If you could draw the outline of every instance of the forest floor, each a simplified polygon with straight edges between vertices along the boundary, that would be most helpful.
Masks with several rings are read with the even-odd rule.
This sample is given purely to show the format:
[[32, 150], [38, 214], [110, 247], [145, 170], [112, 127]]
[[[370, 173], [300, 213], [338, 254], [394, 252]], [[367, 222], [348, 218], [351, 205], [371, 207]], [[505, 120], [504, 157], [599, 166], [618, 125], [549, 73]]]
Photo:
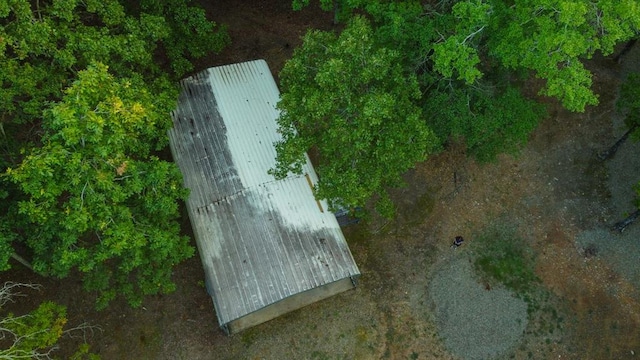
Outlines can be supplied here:
[[[587, 64], [594, 73], [594, 89], [600, 96], [600, 105], [578, 114], [563, 110], [554, 100], [540, 99], [548, 105], [549, 115], [532, 134], [529, 143], [518, 156], [500, 156], [495, 163], [482, 165], [464, 156], [464, 149], [456, 145], [422, 163], [406, 175], [408, 187], [394, 191], [399, 216], [390, 222], [373, 219], [345, 229], [345, 234], [362, 273], [358, 288], [309, 306], [233, 336], [226, 336], [218, 327], [212, 303], [203, 286], [203, 270], [197, 255], [175, 268], [176, 293], [146, 298], [142, 308], [132, 309], [119, 299], [104, 311], [94, 311], [93, 297], [83, 292], [78, 278], [59, 280], [39, 278], [19, 267], [2, 275], [3, 280], [42, 283], [41, 292], [28, 292], [9, 308], [16, 313], [27, 311], [46, 299], [68, 306], [69, 327], [86, 322], [99, 328], [83, 337], [103, 359], [472, 359], [503, 358], [528, 359], [632, 359], [640, 350], [640, 224], [635, 224], [620, 235], [607, 229], [634, 209], [631, 185], [640, 179], [640, 145], [625, 143], [614, 159], [602, 163], [596, 154], [611, 145], [624, 130], [613, 108], [618, 87], [627, 72], [640, 65], [640, 48], [636, 47], [619, 65], [608, 59], [597, 59]], [[228, 25], [234, 43], [221, 54], [197, 63], [199, 68], [265, 58], [276, 76], [308, 28], [331, 29], [331, 15], [312, 8], [293, 13], [289, 1], [223, 1], [204, 3], [211, 18]], [[540, 281], [537, 301], [515, 296], [507, 288], [483, 279], [471, 264], [483, 233], [494, 227], [513, 229], [513, 233], [535, 257], [535, 272]], [[67, 338], [61, 342], [60, 356], [66, 357], [81, 338]], [[465, 236], [465, 244], [455, 251], [449, 248], [455, 235]], [[191, 233], [185, 210], [183, 225], [185, 233]]]

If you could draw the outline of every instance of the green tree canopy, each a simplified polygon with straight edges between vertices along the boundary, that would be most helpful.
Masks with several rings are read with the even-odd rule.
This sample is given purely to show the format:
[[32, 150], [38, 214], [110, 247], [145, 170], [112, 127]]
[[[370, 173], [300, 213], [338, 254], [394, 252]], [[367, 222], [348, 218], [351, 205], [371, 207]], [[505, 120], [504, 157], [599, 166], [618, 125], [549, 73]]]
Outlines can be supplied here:
[[430, 96], [424, 101], [425, 113], [431, 114], [426, 121], [439, 137], [444, 140], [451, 139], [464, 142], [468, 154], [473, 156], [481, 162], [493, 161], [499, 153], [515, 153], [527, 142], [529, 134], [537, 126], [538, 122], [545, 113], [544, 107], [530, 100], [525, 99], [516, 88], [508, 85], [504, 88], [488, 89], [464, 89], [456, 88], [446, 91], [438, 90], [432, 91]]
[[[175, 287], [170, 278], [173, 266], [193, 254], [194, 250], [179, 232], [178, 204], [186, 195], [178, 169], [174, 164], [159, 159], [158, 153], [168, 145], [167, 131], [171, 125], [170, 114], [177, 99], [176, 77], [191, 69], [188, 58], [205, 55], [207, 47], [216, 52], [229, 41], [226, 32], [204, 18], [204, 11], [189, 5], [187, 0], [123, 2], [112, 0], [52, 0], [48, 1], [0, 0], [0, 172], [0, 269], [8, 269], [10, 254], [19, 246], [32, 263], [34, 270], [44, 275], [64, 277], [72, 273], [80, 274], [86, 289], [99, 292], [98, 305], [102, 308], [119, 293], [133, 305], [139, 305], [143, 295], [171, 291]], [[172, 48], [167, 65], [160, 52]]]
[[26, 199], [19, 202], [18, 211], [30, 232], [24, 235], [26, 243], [33, 252], [33, 266], [36, 271], [65, 278], [71, 269], [77, 269], [84, 274], [86, 288], [101, 291], [100, 305], [105, 304], [117, 294], [125, 295], [134, 306], [140, 303], [142, 295], [173, 290], [170, 278], [172, 266], [193, 254], [187, 238], [179, 236], [177, 199], [186, 198], [186, 191], [181, 185], [181, 176], [177, 167], [152, 155], [152, 150], [165, 144], [165, 131], [170, 125], [168, 114], [173, 108], [176, 92], [166, 92], [160, 98], [148, 92], [139, 78], [117, 79], [108, 74], [106, 66], [96, 63], [80, 73], [61, 101], [53, 105], [43, 118], [43, 146], [32, 148], [17, 169], [7, 169], [7, 176], [26, 194]]
[[513, 69], [523, 69], [533, 71], [536, 76], [546, 80], [546, 84], [540, 94], [558, 98], [566, 108], [572, 111], [584, 111], [585, 105], [597, 105], [597, 97], [591, 89], [593, 75], [584, 66], [580, 60], [591, 58], [598, 50], [605, 55], [611, 54], [616, 44], [636, 37], [640, 30], [640, 6], [636, 0], [606, 0], [595, 2], [588, 0], [518, 0], [514, 1], [496, 0], [483, 1], [475, 0], [457, 1], [448, 13], [442, 15], [450, 22], [445, 40], [437, 45], [434, 60], [437, 70], [446, 77], [454, 77], [473, 83], [488, 67], [480, 62], [480, 57], [490, 61], [497, 60], [501, 66]]
[[379, 196], [379, 210], [388, 215], [390, 211], [390, 204], [386, 191], [387, 187], [398, 185], [401, 174], [425, 158], [436, 146], [436, 138], [423, 120], [420, 107], [414, 102], [421, 97], [416, 75], [405, 71], [402, 65], [401, 53], [378, 46], [369, 22], [362, 17], [355, 17], [339, 37], [327, 32], [311, 31], [305, 36], [303, 45], [286, 64], [280, 75], [283, 94], [278, 106], [282, 113], [278, 120], [283, 140], [276, 145], [278, 153], [277, 166], [271, 171], [278, 177], [284, 177], [290, 171], [299, 173], [305, 160], [305, 152], [316, 146], [320, 155], [318, 170], [320, 178], [316, 188], [316, 196], [330, 200], [331, 205], [362, 206], [371, 196]]
[[[414, 40], [402, 48], [412, 54], [417, 50], [421, 52], [424, 59], [432, 63], [432, 69], [443, 77], [460, 80], [472, 85], [487, 72], [494, 71], [496, 67], [530, 71], [547, 82], [540, 94], [558, 98], [567, 109], [574, 111], [584, 111], [585, 105], [597, 105], [597, 97], [591, 89], [592, 76], [580, 60], [589, 59], [597, 52], [607, 55], [612, 53], [616, 45], [638, 36], [640, 32], [640, 6], [636, 0], [604, 0], [595, 2], [588, 0], [461, 0], [422, 4], [417, 1], [355, 0], [319, 0], [323, 9], [342, 8], [346, 14], [363, 11], [375, 18], [379, 28], [396, 29], [403, 28], [407, 30], [417, 23], [423, 32], [408, 30], [406, 37]], [[308, 5], [310, 0], [293, 0], [292, 4], [295, 9]], [[425, 36], [431, 36], [431, 43], [422, 41]]]
[[364, 9], [371, 21], [361, 16], [354, 16], [338, 37], [330, 33], [312, 31], [305, 37], [302, 48], [297, 50], [280, 75], [282, 95], [280, 125], [284, 140], [277, 145], [278, 159], [276, 175], [283, 176], [288, 171], [299, 171], [304, 152], [313, 149], [319, 156], [317, 196], [348, 206], [362, 206], [371, 196], [380, 198], [379, 206], [385, 215], [391, 215], [391, 206], [386, 194], [387, 189], [401, 184], [401, 174], [452, 138], [460, 138], [466, 141], [470, 153], [483, 160], [491, 160], [498, 152], [515, 150], [523, 143], [543, 112], [531, 102], [524, 99], [517, 90], [504, 84], [488, 83], [469, 87], [470, 83], [478, 83], [481, 73], [473, 67], [479, 62], [478, 55], [469, 68], [475, 74], [467, 83], [450, 79], [445, 68], [452, 74], [457, 64], [473, 55], [473, 51], [446, 64], [437, 63], [438, 56], [446, 53], [459, 56], [458, 47], [444, 48], [443, 32], [455, 24], [454, 18], [429, 15], [420, 3], [412, 1], [350, 1], [341, 3], [348, 9]]
[[[348, 22], [337, 41], [333, 35], [315, 32], [304, 38], [303, 50], [296, 52], [283, 71], [282, 81], [281, 126], [285, 140], [278, 145], [278, 173], [298, 169], [303, 149], [315, 149], [320, 155], [319, 177], [326, 182], [318, 186], [317, 196], [333, 199], [348, 199], [347, 204], [362, 204], [367, 195], [384, 193], [379, 189], [394, 185], [402, 172], [424, 157], [424, 144], [428, 151], [453, 139], [463, 140], [470, 154], [483, 161], [492, 160], [498, 153], [517, 151], [545, 113], [543, 107], [524, 97], [518, 88], [530, 74], [546, 80], [540, 94], [556, 97], [568, 110], [579, 111], [597, 103], [597, 96], [591, 89], [592, 75], [581, 63], [598, 52], [609, 55], [616, 45], [637, 36], [640, 29], [640, 8], [636, 0], [607, 0], [594, 2], [587, 0], [466, 0], [433, 2], [374, 0], [320, 0], [321, 8], [338, 10], [341, 17], [355, 16], [356, 20]], [[370, 62], [356, 59], [363, 53], [366, 59], [376, 59], [376, 53], [390, 54], [389, 69], [378, 69], [386, 94], [411, 94], [413, 78], [417, 80], [421, 96], [398, 97], [399, 113], [416, 114], [389, 121], [384, 116], [380, 126], [397, 126], [394, 133], [379, 131], [388, 140], [382, 145], [361, 146], [372, 137], [356, 136], [352, 139], [345, 134], [370, 134], [369, 122], [361, 120], [365, 113], [352, 104], [366, 104], [379, 88], [364, 81]], [[358, 159], [375, 159], [380, 171], [359, 167]], [[367, 53], [352, 45], [358, 41], [372, 45], [373, 53]], [[366, 38], [357, 29], [363, 17], [369, 19]], [[293, 0], [293, 8], [300, 8], [309, 4], [310, 0]], [[366, 177], [357, 187], [343, 185]], [[415, 143], [415, 137], [422, 140], [422, 134], [429, 134], [428, 141]], [[360, 61], [360, 67], [342, 65]], [[354, 119], [340, 122], [326, 119]], [[418, 107], [422, 109], [422, 114], [412, 111]], [[335, 138], [348, 139], [340, 144]], [[346, 100], [351, 107], [341, 105]], [[336, 79], [334, 84], [325, 79]]]

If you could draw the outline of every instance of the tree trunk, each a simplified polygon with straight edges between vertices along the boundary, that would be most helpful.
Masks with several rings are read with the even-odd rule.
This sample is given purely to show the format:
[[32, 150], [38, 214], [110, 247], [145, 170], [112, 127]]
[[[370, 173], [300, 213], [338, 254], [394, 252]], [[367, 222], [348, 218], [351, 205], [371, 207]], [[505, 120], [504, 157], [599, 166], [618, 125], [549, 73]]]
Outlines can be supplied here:
[[612, 158], [616, 153], [620, 146], [625, 142], [632, 132], [634, 132], [638, 126], [639, 125], [635, 125], [630, 128], [629, 129], [614, 145], [607, 150], [603, 152], [602, 152], [598, 155], [599, 159], [603, 161]]
[[32, 266], [29, 262], [19, 255], [15, 253], [12, 253], [11, 256], [14, 259], [19, 262], [23, 265], [29, 269], [33, 271], [33, 267]]
[[612, 230], [615, 230], [621, 233], [639, 217], [640, 217], [640, 208], [623, 220], [618, 222], [617, 223], [613, 225]]

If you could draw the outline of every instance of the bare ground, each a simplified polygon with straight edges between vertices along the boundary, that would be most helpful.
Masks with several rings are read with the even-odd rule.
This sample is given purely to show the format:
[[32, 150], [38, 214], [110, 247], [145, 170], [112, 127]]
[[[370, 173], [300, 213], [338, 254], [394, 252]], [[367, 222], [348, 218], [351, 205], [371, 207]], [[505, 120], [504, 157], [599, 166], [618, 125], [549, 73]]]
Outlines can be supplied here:
[[[595, 74], [594, 85], [602, 104], [581, 114], [571, 114], [546, 98], [551, 114], [532, 135], [528, 146], [516, 157], [502, 155], [496, 163], [482, 166], [464, 156], [464, 148], [454, 147], [428, 160], [406, 175], [408, 186], [395, 192], [399, 216], [392, 222], [374, 220], [346, 229], [346, 237], [363, 274], [358, 289], [310, 306], [228, 338], [219, 330], [210, 298], [202, 285], [203, 271], [197, 256], [175, 268], [174, 278], [179, 288], [174, 294], [146, 298], [142, 309], [132, 309], [119, 300], [102, 313], [93, 310], [93, 297], [82, 292], [77, 279], [56, 280], [39, 278], [19, 268], [1, 275], [3, 280], [39, 282], [45, 289], [21, 299], [9, 309], [20, 314], [46, 298], [68, 306], [69, 324], [90, 323], [103, 329], [86, 336], [94, 351], [106, 359], [443, 359], [469, 358], [439, 330], [448, 320], [439, 316], [432, 292], [441, 270], [464, 256], [477, 233], [499, 218], [517, 227], [519, 235], [532, 246], [537, 255], [536, 272], [550, 293], [547, 305], [559, 314], [553, 319], [543, 314], [530, 320], [531, 324], [553, 321], [560, 323], [557, 332], [539, 331], [520, 336], [500, 354], [505, 358], [626, 359], [640, 351], [640, 303], [638, 271], [640, 223], [635, 225], [621, 236], [610, 233], [606, 228], [632, 210], [630, 187], [640, 176], [637, 147], [625, 145], [612, 164], [599, 163], [595, 155], [614, 141], [621, 130], [613, 109], [617, 86], [631, 64], [639, 64], [638, 49], [621, 66], [603, 58], [589, 63]], [[260, 58], [266, 59], [276, 76], [307, 27], [331, 29], [331, 15], [312, 8], [299, 13], [291, 12], [287, 1], [234, 2], [229, 0], [205, 4], [212, 18], [229, 25], [234, 44], [222, 54], [197, 64], [200, 68]], [[454, 254], [449, 246], [454, 236], [463, 235], [469, 241]], [[65, 339], [60, 354], [65, 357], [78, 339]], [[584, 251], [590, 244], [596, 249], [594, 257]], [[184, 230], [191, 233], [185, 212]]]

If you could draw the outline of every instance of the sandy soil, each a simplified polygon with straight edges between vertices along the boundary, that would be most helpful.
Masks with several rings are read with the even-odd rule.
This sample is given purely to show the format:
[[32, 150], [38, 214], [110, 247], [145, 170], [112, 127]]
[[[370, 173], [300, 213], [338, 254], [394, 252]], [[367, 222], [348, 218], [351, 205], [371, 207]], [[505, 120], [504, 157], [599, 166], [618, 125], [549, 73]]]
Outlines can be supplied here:
[[[639, 180], [640, 168], [631, 159], [638, 158], [638, 148], [626, 144], [613, 162], [600, 163], [594, 155], [615, 141], [621, 130], [613, 109], [618, 83], [632, 64], [639, 64], [638, 48], [620, 65], [601, 58], [588, 65], [596, 72], [594, 89], [600, 94], [601, 105], [580, 114], [569, 113], [547, 98], [551, 115], [541, 124], [519, 156], [501, 156], [496, 163], [482, 166], [465, 157], [463, 149], [455, 147], [422, 163], [405, 176], [409, 187], [393, 192], [400, 215], [392, 222], [373, 220], [344, 230], [363, 275], [358, 288], [230, 337], [218, 329], [213, 307], [203, 286], [203, 271], [197, 256], [177, 267], [173, 276], [179, 288], [175, 294], [147, 298], [141, 309], [131, 309], [119, 301], [100, 313], [93, 309], [93, 297], [84, 293], [76, 279], [57, 280], [37, 278], [20, 268], [1, 274], [2, 280], [39, 282], [45, 289], [21, 299], [10, 310], [23, 313], [45, 298], [68, 306], [69, 324], [90, 323], [102, 328], [85, 338], [104, 359], [456, 359], [466, 355], [437, 328], [446, 321], [429, 292], [448, 287], [433, 285], [442, 279], [437, 275], [468, 250], [463, 245], [454, 256], [449, 246], [455, 235], [463, 234], [469, 243], [485, 227], [500, 218], [517, 227], [519, 235], [531, 245], [537, 254], [536, 272], [550, 294], [546, 307], [555, 310], [555, 317], [542, 315], [531, 320], [541, 329], [545, 322], [558, 322], [557, 332], [539, 331], [514, 337], [499, 353], [502, 358], [531, 359], [632, 359], [640, 350], [640, 304], [638, 266], [640, 223], [619, 236], [606, 229], [631, 209], [630, 182]], [[291, 12], [288, 1], [237, 2], [226, 0], [204, 4], [213, 19], [229, 24], [234, 44], [221, 55], [197, 63], [200, 68], [260, 58], [265, 58], [276, 76], [308, 27], [331, 29], [331, 16], [312, 7], [300, 13]], [[64, 357], [79, 339], [64, 339], [59, 353]], [[592, 244], [597, 250], [594, 256], [586, 256], [584, 249]], [[482, 330], [459, 329], [470, 337]], [[190, 233], [185, 211], [184, 232]], [[480, 284], [465, 278], [469, 287]], [[512, 308], [521, 315], [522, 308], [516, 304]]]

